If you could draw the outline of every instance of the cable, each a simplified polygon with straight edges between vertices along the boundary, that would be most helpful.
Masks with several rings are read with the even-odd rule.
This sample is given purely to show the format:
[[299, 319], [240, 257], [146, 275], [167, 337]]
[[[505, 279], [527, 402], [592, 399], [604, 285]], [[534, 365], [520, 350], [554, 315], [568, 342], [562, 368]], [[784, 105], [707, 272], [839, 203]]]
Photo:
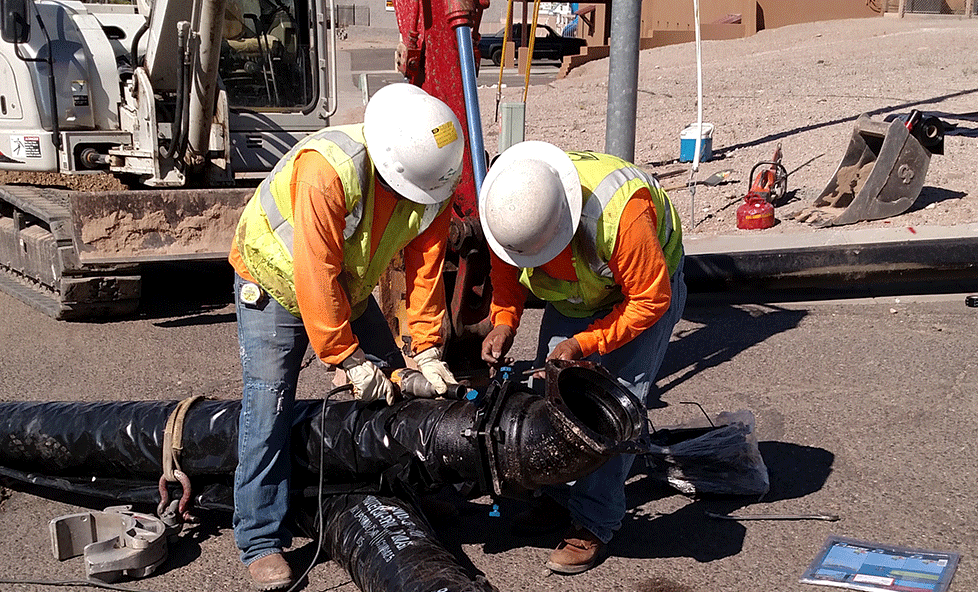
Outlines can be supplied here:
[[150, 590], [125, 587], [107, 583], [90, 580], [68, 580], [62, 581], [19, 579], [0, 578], [0, 583], [5, 584], [35, 585], [52, 586], [81, 586], [128, 592], [154, 592]]
[[691, 227], [695, 227], [696, 223], [695, 212], [695, 188], [694, 175], [698, 170], [700, 162], [700, 154], [702, 146], [703, 106], [702, 57], [702, 46], [700, 21], [699, 0], [693, 0], [697, 73], [697, 123], [694, 155], [689, 178], [688, 187], [691, 198], [691, 208], [690, 221]]
[[[318, 515], [317, 520], [318, 538], [315, 552], [302, 576], [295, 580], [287, 592], [294, 592], [307, 577], [316, 564], [320, 555], [324, 540], [323, 489], [325, 446], [321, 442], [320, 447], [319, 472], [317, 497]], [[352, 392], [353, 384], [347, 384], [335, 388], [328, 392], [323, 401], [323, 409], [321, 414], [320, 431], [320, 438], [324, 436], [326, 407], [332, 397], [342, 392], [348, 391]]]

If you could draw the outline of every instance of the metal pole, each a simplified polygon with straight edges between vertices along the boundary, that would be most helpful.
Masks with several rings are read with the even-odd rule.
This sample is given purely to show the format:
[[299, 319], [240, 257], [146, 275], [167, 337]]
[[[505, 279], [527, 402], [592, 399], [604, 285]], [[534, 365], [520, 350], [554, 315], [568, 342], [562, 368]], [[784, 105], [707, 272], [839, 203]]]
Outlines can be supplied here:
[[610, 42], [610, 52], [605, 152], [629, 161], [634, 160], [635, 144], [635, 127], [637, 107], [637, 88], [639, 57], [639, 41], [641, 25], [641, 0], [617, 0], [611, 4], [611, 30], [616, 32]]
[[464, 98], [465, 104], [476, 197], [478, 197], [482, 184], [487, 172], [480, 111], [476, 82], [474, 52], [472, 41], [472, 28], [468, 26], [457, 26], [455, 30], [458, 47]]

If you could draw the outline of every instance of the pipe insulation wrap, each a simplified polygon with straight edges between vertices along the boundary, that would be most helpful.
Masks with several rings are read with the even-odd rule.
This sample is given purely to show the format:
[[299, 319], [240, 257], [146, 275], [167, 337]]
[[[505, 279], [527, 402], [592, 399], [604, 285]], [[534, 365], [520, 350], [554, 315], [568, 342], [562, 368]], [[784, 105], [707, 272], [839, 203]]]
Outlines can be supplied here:
[[[642, 405], [604, 371], [587, 363], [551, 363], [548, 367], [548, 395], [541, 396], [514, 382], [492, 383], [483, 403], [438, 399], [409, 399], [388, 407], [383, 402], [298, 400], [295, 405], [292, 433], [292, 488], [298, 492], [317, 485], [321, 473], [326, 493], [368, 489], [379, 491], [382, 484], [396, 481], [418, 487], [467, 482], [481, 483], [489, 493], [520, 496], [539, 487], [576, 480], [601, 466], [624, 443], [641, 437]], [[138, 504], [120, 484], [129, 482], [134, 490], [157, 481], [162, 473], [162, 447], [165, 424], [178, 402], [130, 401], [89, 403], [55, 402], [38, 403], [18, 402], [0, 403], [0, 473], [21, 480], [47, 479], [71, 492], [72, 483], [87, 483], [85, 494], [97, 493], [98, 482], [106, 483], [105, 498]], [[180, 469], [196, 483], [230, 486], [236, 465], [239, 401], [202, 400], [189, 407], [184, 422]]]

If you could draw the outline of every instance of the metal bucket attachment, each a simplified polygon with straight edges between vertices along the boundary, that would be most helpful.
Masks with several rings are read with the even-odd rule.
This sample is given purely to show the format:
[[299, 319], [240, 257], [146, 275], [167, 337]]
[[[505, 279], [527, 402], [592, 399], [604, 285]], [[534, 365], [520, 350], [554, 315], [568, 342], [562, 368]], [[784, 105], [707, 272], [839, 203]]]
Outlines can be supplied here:
[[[846, 152], [834, 175], [812, 206], [791, 214], [788, 217], [817, 227], [843, 225], [862, 221], [882, 219], [903, 213], [911, 207], [922, 189], [935, 141], [938, 135], [943, 142], [943, 126], [937, 118], [920, 119], [919, 113], [915, 112], [903, 120], [874, 121], [865, 113], [858, 118]], [[922, 138], [931, 148], [925, 147]]]

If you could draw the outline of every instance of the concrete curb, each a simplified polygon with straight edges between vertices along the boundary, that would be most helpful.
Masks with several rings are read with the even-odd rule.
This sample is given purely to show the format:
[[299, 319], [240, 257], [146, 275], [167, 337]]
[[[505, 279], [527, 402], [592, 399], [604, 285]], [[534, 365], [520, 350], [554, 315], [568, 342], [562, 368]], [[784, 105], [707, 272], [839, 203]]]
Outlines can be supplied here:
[[888, 286], [928, 283], [935, 289], [940, 285], [963, 283], [968, 290], [978, 290], [978, 223], [960, 226], [849, 230], [845, 228], [825, 229], [806, 234], [738, 235], [711, 237], [688, 237], [684, 241], [687, 257], [685, 267], [686, 281], [691, 292], [715, 292], [748, 290], [815, 290], [833, 293]]

